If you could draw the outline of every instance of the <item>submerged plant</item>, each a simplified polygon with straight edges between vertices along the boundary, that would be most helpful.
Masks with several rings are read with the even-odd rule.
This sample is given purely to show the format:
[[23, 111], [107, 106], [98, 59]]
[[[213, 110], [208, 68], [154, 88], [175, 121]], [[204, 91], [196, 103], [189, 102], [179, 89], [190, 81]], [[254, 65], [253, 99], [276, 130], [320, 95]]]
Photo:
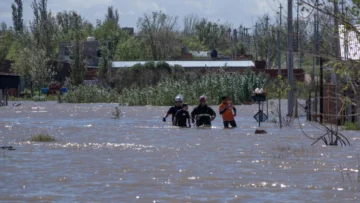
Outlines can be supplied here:
[[112, 115], [115, 116], [111, 119], [120, 119], [121, 116], [121, 112], [120, 105], [115, 107], [115, 111], [113, 113], [112, 111]]
[[33, 136], [32, 136], [30, 140], [30, 141], [39, 142], [51, 142], [55, 141], [55, 138], [47, 134], [37, 134]]

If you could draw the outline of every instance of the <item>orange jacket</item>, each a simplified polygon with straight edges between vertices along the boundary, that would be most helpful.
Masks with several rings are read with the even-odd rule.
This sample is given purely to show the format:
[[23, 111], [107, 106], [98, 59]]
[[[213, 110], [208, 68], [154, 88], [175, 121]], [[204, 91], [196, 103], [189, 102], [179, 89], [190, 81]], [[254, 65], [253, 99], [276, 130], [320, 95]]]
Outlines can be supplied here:
[[[221, 103], [219, 106], [219, 111], [221, 115], [222, 115], [223, 121], [233, 121], [234, 119], [233, 109], [235, 108], [233, 104], [230, 101], [226, 104]], [[224, 111], [224, 110], [227, 106], [227, 109]], [[223, 110], [224, 112], [221, 114], [221, 113]]]

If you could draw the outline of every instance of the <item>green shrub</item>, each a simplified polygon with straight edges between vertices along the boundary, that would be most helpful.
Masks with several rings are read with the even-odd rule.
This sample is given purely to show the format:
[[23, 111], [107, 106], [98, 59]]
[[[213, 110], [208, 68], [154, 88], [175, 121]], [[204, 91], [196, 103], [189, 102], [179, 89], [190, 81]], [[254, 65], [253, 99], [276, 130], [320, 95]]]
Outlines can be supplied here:
[[144, 88], [148, 86], [152, 86], [158, 84], [162, 78], [183, 78], [182, 75], [184, 75], [184, 70], [181, 66], [175, 65], [177, 66], [170, 66], [168, 63], [160, 61], [156, 63], [152, 61], [148, 61], [143, 65], [139, 63], [131, 67], [126, 68], [122, 68], [117, 71], [112, 80], [118, 92], [122, 92], [123, 89], [128, 88], [133, 88], [135, 87]]
[[109, 91], [103, 88], [101, 88], [97, 86], [86, 86], [82, 85], [73, 88], [63, 95], [63, 101], [69, 103], [118, 103], [120, 97], [118, 93], [114, 90]]
[[30, 140], [30, 141], [39, 142], [51, 142], [55, 141], [55, 138], [47, 134], [37, 134], [33, 136], [32, 136]]
[[46, 101], [46, 97], [44, 96], [35, 96], [31, 99], [34, 101]]
[[344, 130], [360, 130], [360, 127], [356, 124], [358, 123], [349, 122], [345, 122], [344, 127], [343, 125]]

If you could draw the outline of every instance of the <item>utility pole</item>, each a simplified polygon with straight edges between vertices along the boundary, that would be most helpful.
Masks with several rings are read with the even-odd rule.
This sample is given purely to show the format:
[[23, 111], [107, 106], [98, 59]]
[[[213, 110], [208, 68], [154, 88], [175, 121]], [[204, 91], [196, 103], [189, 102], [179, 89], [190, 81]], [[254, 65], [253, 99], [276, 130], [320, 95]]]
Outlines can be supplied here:
[[293, 115], [294, 105], [294, 84], [293, 65], [293, 25], [292, 12], [293, 2], [292, 0], [288, 0], [288, 52], [287, 63], [288, 77], [288, 81], [291, 89], [290, 90], [288, 94], [288, 116], [292, 116]]
[[[335, 46], [335, 54], [336, 60], [340, 60], [341, 56], [340, 55], [340, 45], [338, 27], [338, 20], [339, 12], [338, 1], [336, 0], [334, 0], [334, 28]], [[338, 129], [338, 123], [339, 105], [339, 83], [338, 85], [339, 78], [339, 74], [336, 74], [335, 81], [335, 86], [336, 108], [336, 121], [337, 131]], [[331, 136], [331, 142], [333, 142], [333, 136]]]
[[300, 20], [299, 16], [300, 10], [299, 11], [300, 5], [300, 0], [297, 0], [297, 28], [298, 40], [299, 56], [299, 67], [301, 70], [302, 66], [302, 52], [301, 39], [301, 35], [299, 29]]
[[280, 24], [280, 28], [282, 25], [282, 10], [283, 8], [281, 3], [279, 9], [280, 7], [280, 23], [279, 21]]
[[[279, 16], [280, 18], [278, 27], [277, 32], [277, 45], [278, 61], [278, 76], [282, 75], [281, 72], [281, 55], [280, 40], [280, 36], [281, 22], [281, 13], [282, 7], [280, 3], [280, 9]], [[278, 99], [279, 113], [279, 120], [280, 128], [282, 128], [282, 121], [281, 104], [281, 95], [278, 95]]]
[[267, 57], [267, 69], [271, 68], [270, 67], [270, 52], [271, 54], [270, 49], [270, 37], [269, 22], [269, 16], [266, 16], [266, 29], [268, 33], [268, 41], [267, 52], [268, 50]]
[[250, 37], [248, 33], [248, 30], [251, 28], [248, 28], [244, 27], [244, 30], [246, 38], [245, 37], [246, 41], [245, 39], [247, 48], [247, 53], [250, 54], [251, 53], [250, 50], [251, 52], [250, 47]]
[[279, 21], [279, 25], [277, 31], [277, 44], [278, 60], [278, 75], [281, 75], [281, 51], [280, 44], [281, 46], [280, 39], [280, 30], [282, 26], [282, 8], [283, 8], [281, 4], [280, 3]]
[[256, 60], [258, 60], [258, 25], [256, 22], [255, 29], [255, 42], [256, 56]]

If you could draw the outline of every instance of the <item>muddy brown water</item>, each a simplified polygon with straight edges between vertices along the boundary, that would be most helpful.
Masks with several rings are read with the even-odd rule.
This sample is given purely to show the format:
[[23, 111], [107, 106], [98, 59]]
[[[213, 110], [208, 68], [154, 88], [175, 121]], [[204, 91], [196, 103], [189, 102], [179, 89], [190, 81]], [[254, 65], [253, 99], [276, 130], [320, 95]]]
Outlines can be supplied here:
[[[252, 117], [257, 110], [257, 105], [237, 106], [239, 114], [236, 118], [239, 128], [227, 130], [223, 130], [221, 118], [217, 116], [212, 129], [179, 129], [171, 127], [169, 123], [164, 123], [160, 120], [168, 107], [123, 107], [121, 120], [111, 119], [111, 113], [117, 104], [58, 104], [54, 102], [24, 102], [18, 107], [13, 107], [11, 101], [9, 107], [0, 107], [0, 146], [9, 145], [15, 147], [16, 151], [0, 150], [0, 202], [198, 202], [360, 202], [358, 175], [359, 133], [350, 131], [344, 132], [353, 144], [349, 147], [326, 147], [320, 142], [311, 147], [311, 141], [302, 134], [299, 123], [309, 135], [319, 135], [324, 133], [319, 126], [306, 122], [304, 117], [281, 130], [274, 123], [262, 123], [263, 128], [269, 133], [262, 135], [253, 134], [258, 124]], [[56, 137], [56, 142], [47, 143], [29, 142], [30, 136], [38, 133], [48, 133]]]

